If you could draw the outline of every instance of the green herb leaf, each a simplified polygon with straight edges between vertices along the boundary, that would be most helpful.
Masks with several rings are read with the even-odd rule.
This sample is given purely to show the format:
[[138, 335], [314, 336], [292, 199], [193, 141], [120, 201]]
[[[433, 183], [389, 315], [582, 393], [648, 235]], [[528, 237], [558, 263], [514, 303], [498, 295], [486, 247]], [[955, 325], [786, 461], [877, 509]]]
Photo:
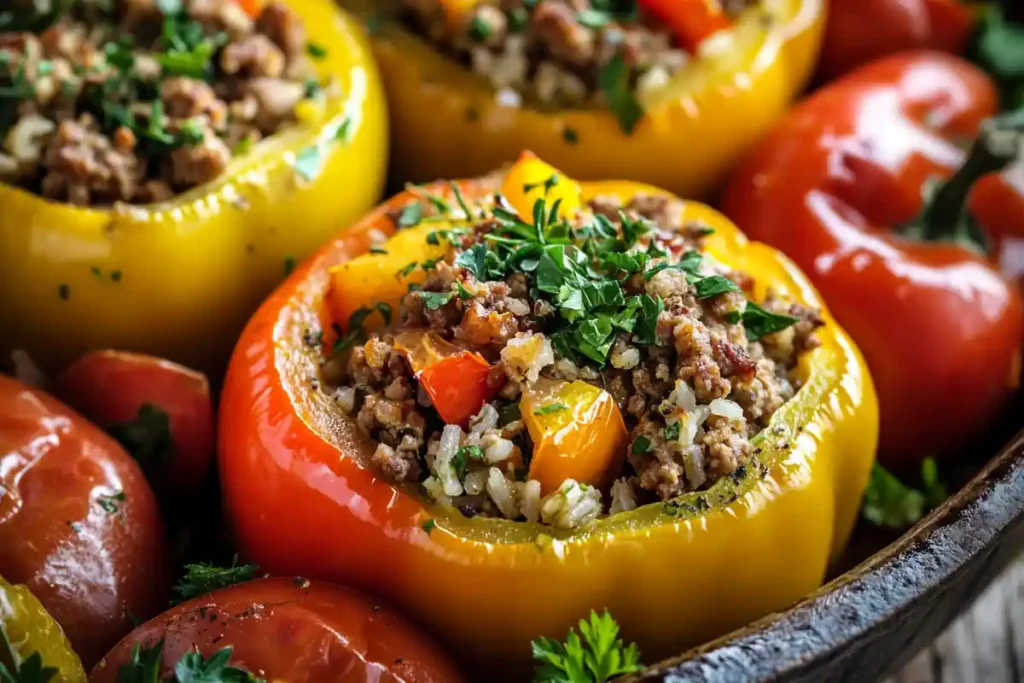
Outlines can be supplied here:
[[752, 341], [758, 340], [765, 336], [782, 330], [798, 322], [798, 318], [788, 315], [772, 313], [752, 302], [748, 301], [741, 317], [748, 338]]
[[922, 461], [921, 479], [924, 486], [923, 493], [906, 485], [892, 474], [876, 463], [872, 471], [867, 488], [864, 494], [861, 510], [863, 517], [873, 524], [899, 530], [906, 529], [920, 521], [927, 512], [942, 503], [947, 497], [946, 486], [939, 481], [938, 467], [934, 459], [929, 457]]
[[599, 69], [598, 76], [599, 86], [609, 110], [618, 118], [621, 129], [628, 134], [632, 134], [637, 124], [644, 117], [644, 112], [634, 95], [630, 68], [621, 52]]
[[397, 224], [397, 228], [405, 228], [412, 227], [419, 224], [423, 219], [423, 206], [421, 202], [417, 201], [412, 201], [404, 206], [400, 212]]
[[97, 498], [97, 503], [107, 514], [117, 514], [120, 510], [120, 504], [126, 500], [126, 495], [124, 491], [118, 491], [111, 495], [102, 495]]
[[422, 291], [420, 295], [426, 308], [430, 310], [438, 310], [452, 300], [455, 294], [454, 292], [432, 292]]
[[231, 646], [222, 649], [207, 659], [202, 656], [198, 651], [192, 650], [186, 652], [175, 666], [175, 682], [182, 683], [263, 683], [263, 681], [244, 669], [233, 667], [228, 665], [232, 652]]
[[559, 402], [547, 404], [533, 411], [534, 415], [541, 416], [547, 415], [569, 409], [568, 405]]
[[1, 619], [0, 621], [0, 683], [46, 683], [56, 677], [59, 672], [57, 668], [44, 666], [41, 655], [36, 651], [23, 660], [14, 650]]
[[740, 290], [739, 286], [731, 280], [723, 276], [717, 275], [705, 277], [695, 282], [694, 284], [698, 298], [707, 298], [726, 293]]
[[472, 273], [474, 277], [477, 281], [482, 282], [487, 280], [487, 261], [488, 249], [486, 244], [482, 242], [478, 242], [459, 254], [456, 258], [454, 263]]
[[238, 559], [237, 554], [229, 567], [221, 567], [211, 564], [202, 563], [185, 565], [183, 578], [171, 589], [178, 595], [172, 604], [184, 601], [233, 585], [254, 579], [259, 568], [256, 564], [238, 565]]
[[625, 647], [619, 635], [619, 626], [607, 611], [600, 615], [592, 611], [588, 620], [580, 620], [578, 627], [583, 637], [582, 641], [574, 630], [570, 630], [564, 644], [549, 638], [540, 638], [532, 642], [533, 657], [540, 662], [535, 672], [534, 683], [603, 683], [615, 677], [639, 671], [643, 668], [640, 662], [640, 653], [635, 643]]
[[311, 41], [308, 41], [306, 47], [307, 54], [314, 59], [322, 59], [326, 57], [328, 53], [327, 48], [321, 45]]
[[423, 530], [429, 535], [436, 527], [436, 523], [434, 519], [430, 517], [422, 526]]
[[164, 641], [160, 640], [154, 646], [146, 648], [137, 643], [133, 649], [131, 662], [119, 666], [117, 683], [161, 683], [160, 675], [162, 667]]
[[664, 438], [669, 441], [675, 441], [679, 439], [681, 430], [681, 424], [677, 421], [666, 426], [664, 430]]
[[645, 454], [651, 451], [651, 441], [647, 436], [641, 435], [634, 440], [632, 447], [632, 454], [635, 455]]
[[154, 481], [163, 467], [173, 457], [174, 447], [168, 414], [152, 403], [144, 403], [139, 409], [135, 419], [129, 422], [113, 424], [107, 428], [107, 432], [121, 444], [125, 449], [140, 465], [150, 481]]
[[642, 344], [655, 344], [657, 341], [657, 329], [658, 319], [664, 308], [664, 301], [659, 297], [655, 297], [645, 294], [640, 297], [641, 307], [641, 311], [636, 324], [636, 333], [639, 340]]

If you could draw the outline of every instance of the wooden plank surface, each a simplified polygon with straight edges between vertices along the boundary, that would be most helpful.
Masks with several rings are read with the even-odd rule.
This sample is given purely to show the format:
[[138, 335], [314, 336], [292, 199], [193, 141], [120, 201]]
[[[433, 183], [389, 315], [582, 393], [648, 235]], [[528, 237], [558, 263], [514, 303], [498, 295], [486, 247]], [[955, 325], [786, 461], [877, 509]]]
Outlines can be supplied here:
[[980, 597], [971, 610], [952, 625], [929, 647], [920, 653], [900, 672], [885, 683], [1024, 683], [1024, 559], [1014, 565]]

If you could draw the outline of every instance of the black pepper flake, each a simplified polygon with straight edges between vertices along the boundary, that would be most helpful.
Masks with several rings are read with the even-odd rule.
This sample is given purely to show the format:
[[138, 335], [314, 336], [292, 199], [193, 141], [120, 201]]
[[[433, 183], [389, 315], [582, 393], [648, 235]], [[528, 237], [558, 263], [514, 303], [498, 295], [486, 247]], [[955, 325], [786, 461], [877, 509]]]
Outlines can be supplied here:
[[563, 138], [565, 142], [572, 145], [576, 145], [579, 141], [579, 137], [577, 132], [573, 128], [566, 127], [563, 131]]
[[102, 272], [100, 268], [95, 266], [94, 266], [90, 268], [90, 271], [94, 277], [100, 277], [102, 276]]
[[218, 617], [218, 615], [214, 612], [210, 612], [208, 615], [208, 621], [213, 622], [217, 621]]
[[293, 581], [295, 585], [301, 589], [305, 590], [310, 587], [310, 582], [308, 579], [301, 577], [294, 577]]
[[70, 297], [71, 292], [70, 285], [61, 283], [58, 287], [58, 295], [62, 300], [67, 301]]
[[480, 114], [478, 110], [474, 107], [469, 107], [466, 111], [466, 117], [467, 121], [474, 122], [480, 120]]
[[120, 282], [122, 278], [122, 270], [113, 270], [110, 274], [111, 281], [115, 282]]
[[696, 505], [697, 509], [701, 511], [705, 511], [710, 510], [710, 505], [704, 496], [696, 499]]
[[393, 660], [395, 664], [401, 664], [403, 663], [403, 659], [401, 658], [397, 658]]
[[290, 275], [294, 270], [296, 262], [294, 257], [289, 256], [284, 258], [283, 267], [285, 276]]
[[738, 484], [745, 478], [747, 473], [747, 469], [745, 464], [741, 464], [734, 472], [730, 474], [730, 478], [734, 483]]
[[245, 245], [245, 253], [248, 255], [255, 253], [255, 245], [251, 243]]

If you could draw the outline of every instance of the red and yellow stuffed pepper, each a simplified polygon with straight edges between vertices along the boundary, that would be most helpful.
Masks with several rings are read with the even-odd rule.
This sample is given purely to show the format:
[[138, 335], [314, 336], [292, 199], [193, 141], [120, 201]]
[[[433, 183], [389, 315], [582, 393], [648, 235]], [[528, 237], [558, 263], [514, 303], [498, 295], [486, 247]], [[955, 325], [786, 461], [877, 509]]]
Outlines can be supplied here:
[[[1006, 165], [1016, 154], [1021, 134], [990, 124], [968, 154], [960, 144], [977, 136], [981, 124], [999, 111], [995, 85], [979, 70], [958, 58], [937, 53], [906, 53], [875, 62], [822, 89], [792, 111], [735, 173], [724, 198], [724, 211], [749, 235], [782, 250], [810, 275], [840, 322], [862, 350], [878, 386], [881, 405], [881, 456], [894, 465], [907, 465], [925, 456], [951, 454], [998, 416], [1017, 381], [1022, 338], [1021, 296], [978, 251], [979, 233], [964, 211], [974, 181]], [[1006, 185], [994, 178], [997, 204], [1009, 207]], [[991, 210], [977, 214], [984, 222], [1000, 218]], [[939, 427], [935, 416], [947, 416]]]
[[327, 0], [276, 0], [257, 3], [154, 3], [77, 11], [57, 2], [49, 13], [33, 2], [12, 10], [2, 30], [7, 39], [0, 64], [0, 138], [0, 355], [21, 346], [46, 369], [58, 368], [91, 348], [114, 348], [151, 353], [206, 370], [222, 370], [239, 331], [259, 301], [330, 234], [374, 205], [383, 186], [386, 155], [386, 111], [379, 77], [360, 26]]
[[561, 0], [515, 3], [439, 0], [381, 3], [370, 0], [343, 0], [342, 5], [353, 10], [371, 26], [374, 49], [388, 90], [393, 144], [392, 170], [400, 180], [417, 182], [482, 174], [514, 160], [523, 148], [531, 149], [566, 172], [582, 179], [625, 177], [662, 186], [684, 196], [702, 195], [714, 187], [748, 147], [763, 135], [803, 86], [814, 67], [824, 23], [824, 0], [752, 0], [727, 4], [705, 0], [633, 0], [582, 11]]
[[269, 571], [328, 579], [360, 587], [402, 606], [451, 646], [477, 674], [523, 680], [533, 638], [560, 635], [591, 609], [608, 608], [648, 658], [667, 656], [790, 603], [818, 586], [852, 530], [877, 443], [877, 413], [873, 385], [856, 348], [833, 320], [807, 280], [780, 253], [747, 240], [720, 213], [647, 185], [630, 182], [577, 183], [528, 153], [506, 174], [412, 188], [393, 198], [327, 245], [273, 294], [249, 323], [230, 366], [222, 397], [219, 457], [227, 514], [243, 554]]

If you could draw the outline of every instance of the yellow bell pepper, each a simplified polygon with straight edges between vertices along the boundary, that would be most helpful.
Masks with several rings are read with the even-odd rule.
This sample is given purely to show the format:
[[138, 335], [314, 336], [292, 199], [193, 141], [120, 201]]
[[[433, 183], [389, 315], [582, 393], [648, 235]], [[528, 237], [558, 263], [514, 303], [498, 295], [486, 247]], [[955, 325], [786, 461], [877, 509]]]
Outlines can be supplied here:
[[[675, 654], [788, 605], [818, 587], [848, 541], [874, 459], [878, 433], [878, 408], [873, 384], [859, 351], [836, 323], [808, 280], [784, 255], [762, 244], [751, 243], [723, 215], [700, 203], [684, 202], [682, 222], [697, 221], [715, 230], [706, 243], [712, 257], [755, 278], [754, 300], [763, 300], [768, 285], [796, 301], [822, 310], [821, 346], [803, 354], [795, 371], [802, 384], [798, 393], [778, 411], [760, 436], [753, 460], [709, 489], [600, 519], [585, 529], [565, 531], [530, 523], [479, 517], [471, 518], [427, 500], [401, 485], [387, 483], [367, 463], [375, 447], [351, 420], [341, 419], [331, 398], [309, 386], [321, 363], [321, 349], [308, 343], [310, 325], [321, 319], [334, 265], [367, 249], [367, 234], [395, 229], [388, 215], [409, 202], [411, 195], [403, 192], [329, 244], [265, 304], [240, 339], [222, 398], [220, 460], [227, 514], [244, 555], [271, 571], [336, 580], [368, 590], [401, 605], [445, 641], [484, 680], [525, 680], [532, 638], [561, 637], [587, 610], [608, 608], [621, 625], [624, 639], [638, 642], [647, 662]], [[627, 203], [637, 193], [666, 193], [646, 184], [613, 181], [580, 183], [579, 202], [612, 194]], [[502, 185], [494, 178], [456, 183], [468, 203], [487, 201]], [[446, 183], [426, 188], [450, 196]], [[513, 168], [511, 174], [531, 174], [535, 168]], [[521, 164], [541, 163], [527, 155]]]
[[627, 178], [654, 184], [684, 196], [702, 196], [715, 187], [749, 147], [763, 135], [805, 85], [814, 68], [825, 20], [824, 0], [763, 0], [737, 20], [729, 47], [691, 60], [664, 89], [638, 99], [646, 114], [631, 134], [624, 133], [612, 112], [593, 109], [553, 111], [500, 105], [489, 82], [437, 51], [434, 47], [396, 22], [382, 20], [377, 0], [340, 0], [374, 27], [373, 45], [388, 92], [393, 146], [392, 171], [401, 180], [416, 182], [481, 175], [515, 160], [521, 149], [529, 149], [577, 179]]
[[[379, 76], [360, 24], [335, 8], [331, 0], [288, 0], [303, 21], [310, 41], [328, 48], [325, 57], [314, 61], [319, 79], [335, 78], [341, 94], [300, 104], [297, 126], [255, 145], [249, 154], [237, 158], [219, 179], [160, 204], [85, 209], [48, 201], [19, 188], [0, 185], [0, 358], [6, 359], [11, 348], [25, 348], [46, 370], [62, 364], [92, 348], [115, 348], [151, 353], [219, 374], [244, 323], [262, 298], [335, 230], [363, 214], [378, 198], [384, 182], [387, 151], [386, 108]], [[296, 168], [297, 154], [319, 148], [320, 173]], [[347, 141], [335, 139], [342, 124], [347, 125]]]
[[622, 415], [612, 396], [602, 389], [583, 381], [566, 382], [543, 380], [524, 390], [520, 402], [520, 411], [534, 446], [530, 461], [528, 479], [540, 481], [542, 496], [558, 489], [568, 479], [598, 487], [606, 487], [617, 476], [625, 459], [628, 435]]
[[9, 584], [0, 576], [0, 662], [9, 666], [12, 662], [5, 662], [7, 655], [4, 639], [17, 659], [16, 666], [38, 652], [43, 667], [56, 668], [57, 674], [50, 679], [51, 683], [86, 683], [86, 674], [80, 661], [60, 627], [25, 586]]

